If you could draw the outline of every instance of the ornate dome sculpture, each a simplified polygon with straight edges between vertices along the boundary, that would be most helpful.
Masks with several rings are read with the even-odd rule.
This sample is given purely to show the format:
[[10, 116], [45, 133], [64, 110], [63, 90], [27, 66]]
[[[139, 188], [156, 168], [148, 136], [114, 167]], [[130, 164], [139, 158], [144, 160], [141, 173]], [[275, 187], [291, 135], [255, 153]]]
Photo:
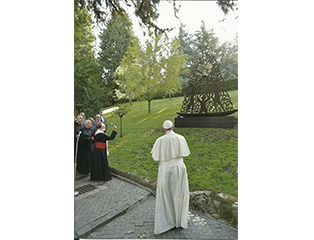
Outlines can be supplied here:
[[224, 80], [221, 74], [218, 63], [215, 58], [213, 54], [206, 54], [205, 58], [199, 58], [194, 64], [191, 68], [190, 75], [190, 79], [188, 89], [182, 104], [181, 111], [176, 113], [184, 117], [194, 116], [192, 117], [201, 116], [225, 116], [233, 113], [239, 111], [233, 108], [233, 104], [224, 84]]

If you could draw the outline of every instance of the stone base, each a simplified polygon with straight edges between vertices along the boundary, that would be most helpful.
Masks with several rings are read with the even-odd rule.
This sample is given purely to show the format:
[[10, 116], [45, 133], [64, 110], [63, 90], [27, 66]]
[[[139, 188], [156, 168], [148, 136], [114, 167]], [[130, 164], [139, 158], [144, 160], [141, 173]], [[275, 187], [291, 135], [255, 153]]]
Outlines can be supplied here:
[[233, 128], [235, 124], [233, 122], [233, 117], [231, 116], [220, 116], [200, 117], [183, 117], [179, 116], [175, 118], [175, 127], [182, 128]]

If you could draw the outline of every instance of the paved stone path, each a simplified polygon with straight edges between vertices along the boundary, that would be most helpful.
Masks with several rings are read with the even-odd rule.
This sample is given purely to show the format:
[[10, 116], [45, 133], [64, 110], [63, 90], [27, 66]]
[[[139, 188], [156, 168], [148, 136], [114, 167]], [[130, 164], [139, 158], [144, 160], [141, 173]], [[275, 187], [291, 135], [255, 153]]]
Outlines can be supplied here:
[[115, 107], [107, 109], [103, 111], [102, 110], [103, 115], [111, 112], [117, 110], [115, 109], [120, 109], [118, 107]]
[[94, 186], [98, 189], [74, 197], [74, 229], [78, 236], [84, 235], [96, 227], [100, 224], [108, 222], [112, 219], [126, 211], [131, 206], [151, 194], [149, 191], [116, 178], [106, 183], [102, 182], [99, 183], [90, 181], [88, 177], [76, 184], [76, 188], [89, 184]]
[[170, 230], [164, 233], [156, 235], [154, 233], [155, 197], [149, 190], [114, 177], [112, 181], [96, 183], [91, 181], [87, 177], [76, 181], [76, 188], [84, 185], [91, 184], [98, 189], [74, 197], [75, 216], [74, 221], [75, 237], [87, 239], [122, 239], [126, 238], [130, 239], [134, 238], [151, 239], [238, 239], [238, 232], [236, 229], [220, 223], [212, 219], [192, 211], [189, 212], [188, 229], [181, 228]]

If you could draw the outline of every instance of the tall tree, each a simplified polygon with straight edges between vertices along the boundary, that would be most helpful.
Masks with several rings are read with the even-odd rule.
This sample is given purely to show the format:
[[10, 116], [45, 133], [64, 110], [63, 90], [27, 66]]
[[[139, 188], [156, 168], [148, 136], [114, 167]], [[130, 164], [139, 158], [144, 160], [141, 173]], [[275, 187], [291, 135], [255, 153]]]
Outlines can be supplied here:
[[[190, 67], [197, 58], [198, 54], [194, 47], [193, 46], [194, 39], [193, 38], [193, 34], [189, 34], [187, 30], [185, 29], [186, 25], [181, 24], [179, 31], [178, 37], [176, 37], [180, 44], [179, 50], [181, 50], [187, 60], [187, 68], [189, 69]], [[188, 88], [189, 76], [189, 71], [184, 71], [180, 73], [181, 82], [182, 92], [185, 93], [187, 86]]]
[[177, 38], [176, 38], [179, 42], [180, 43], [180, 47], [179, 48], [188, 59], [187, 60], [187, 67], [190, 67], [195, 60], [197, 59], [198, 55], [198, 54], [194, 47], [193, 49], [194, 40], [194, 36], [193, 34], [189, 34], [187, 30], [185, 29], [187, 25], [181, 24], [179, 29], [179, 33]]
[[102, 101], [105, 97], [105, 90], [103, 85], [101, 81], [100, 69], [97, 63], [94, 51], [94, 47], [93, 43], [95, 39], [92, 33], [92, 22], [91, 17], [86, 9], [76, 9], [75, 13], [75, 17], [80, 24], [79, 26], [75, 25], [74, 46], [74, 110], [75, 114], [84, 111], [87, 117], [93, 114], [103, 106], [103, 101]]
[[179, 44], [175, 39], [171, 44], [164, 41], [161, 34], [156, 34], [152, 37], [151, 41], [147, 40], [145, 45], [145, 49], [142, 49], [138, 43], [138, 41], [128, 48], [126, 54], [123, 58], [118, 72], [117, 73], [120, 77], [120, 85], [124, 85], [126, 88], [125, 94], [131, 93], [132, 90], [135, 93], [134, 98], [142, 98], [148, 102], [148, 113], [151, 113], [151, 102], [156, 96], [164, 94], [172, 94], [180, 89], [179, 76], [180, 71], [185, 67], [186, 61], [182, 52], [178, 49]]
[[[174, 39], [171, 43], [167, 58], [166, 67], [163, 78], [167, 80], [167, 85], [165, 86], [168, 90], [170, 101], [171, 99], [171, 95], [175, 94], [179, 90], [181, 90], [181, 85], [182, 81], [181, 74], [187, 73], [186, 62], [187, 57], [185, 57], [183, 52], [180, 49], [180, 43], [178, 40]], [[180, 87], [177, 86], [179, 85]]]
[[209, 30], [206, 29], [204, 22], [202, 21], [201, 30], [196, 32], [195, 35], [196, 38], [194, 44], [195, 49], [199, 52], [200, 57], [203, 58], [205, 64], [201, 66], [203, 73], [209, 73], [211, 68], [211, 64], [206, 63], [208, 62], [204, 57], [209, 53], [214, 56], [217, 63], [220, 69], [221, 74], [224, 79], [232, 79], [237, 78], [237, 64], [238, 66], [237, 55], [238, 48], [237, 41], [237, 35], [232, 43], [228, 42], [225, 42], [222, 44], [219, 43], [219, 39], [214, 35], [213, 29]]
[[138, 75], [139, 73], [138, 60], [140, 57], [141, 47], [138, 38], [134, 37], [131, 41], [131, 43], [128, 47], [126, 52], [117, 69], [115, 75], [115, 82], [117, 86], [115, 93], [117, 101], [120, 101], [124, 99], [128, 100], [132, 106], [132, 100], [140, 96], [138, 89]]
[[115, 84], [114, 74], [117, 68], [120, 64], [120, 62], [126, 51], [128, 46], [131, 42], [131, 40], [134, 36], [132, 29], [132, 23], [128, 16], [125, 15], [121, 16], [117, 16], [116, 18], [112, 18], [106, 22], [105, 27], [101, 32], [100, 37], [101, 42], [100, 46], [99, 59], [99, 64], [102, 69], [102, 76], [108, 90], [109, 96], [109, 101], [112, 106], [115, 102], [114, 95], [114, 91], [117, 87], [116, 82]]
[[[208, 61], [205, 56], [208, 56], [208, 53], [215, 57], [215, 60], [219, 67], [223, 78], [226, 80], [231, 79], [237, 79], [237, 63], [238, 65], [237, 56], [238, 52], [237, 35], [232, 42], [226, 42], [220, 45], [219, 39], [214, 35], [213, 29], [207, 30], [204, 23], [202, 21], [200, 29], [193, 34], [189, 34], [185, 29], [185, 25], [181, 25], [180, 28], [179, 34], [177, 38], [180, 43], [180, 49], [188, 58], [187, 65], [190, 71], [190, 66], [197, 60], [202, 57], [204, 64], [200, 65], [200, 70], [204, 74], [208, 74], [211, 70], [211, 65]], [[190, 76], [188, 72], [184, 72], [179, 76], [183, 79], [181, 84], [183, 88], [183, 92], [187, 88]]]
[[194, 37], [195, 35], [194, 47], [198, 54], [197, 58], [201, 57], [204, 58], [208, 52], [215, 54], [217, 53], [219, 46], [219, 41], [218, 37], [216, 37], [214, 32], [213, 29], [208, 30], [206, 29], [204, 21], [202, 21], [201, 25], [200, 30], [195, 32]]
[[238, 36], [236, 33], [236, 35], [232, 42], [226, 42], [222, 44], [223, 52], [222, 57], [220, 61], [220, 65], [222, 77], [226, 80], [237, 79], [238, 77]]
[[198, 61], [201, 60], [200, 64], [198, 68], [202, 75], [206, 75], [210, 73], [212, 66], [212, 65], [207, 58], [207, 56], [214, 56], [216, 61], [217, 61], [221, 54], [221, 49], [219, 44], [219, 40], [215, 35], [215, 34], [212, 29], [208, 30], [206, 29], [204, 21], [202, 21], [201, 25], [200, 30], [195, 32], [194, 35], [195, 39], [193, 43], [193, 47], [196, 51], [198, 56], [197, 57]]

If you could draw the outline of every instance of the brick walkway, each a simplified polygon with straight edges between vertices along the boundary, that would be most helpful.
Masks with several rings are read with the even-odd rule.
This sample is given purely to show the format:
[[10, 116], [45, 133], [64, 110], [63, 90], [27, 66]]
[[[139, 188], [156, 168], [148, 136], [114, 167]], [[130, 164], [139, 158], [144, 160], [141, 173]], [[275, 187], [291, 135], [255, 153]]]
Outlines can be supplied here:
[[87, 177], [76, 181], [76, 188], [89, 184], [94, 186], [96, 189], [78, 196], [74, 198], [75, 215], [74, 222], [75, 237], [91, 239], [122, 239], [126, 238], [130, 239], [134, 238], [151, 239], [232, 239], [238, 239], [238, 230], [220, 223], [210, 218], [205, 217], [192, 211], [189, 212], [188, 228], [184, 229], [180, 228], [171, 230], [161, 234], [156, 235], [153, 233], [154, 227], [155, 203], [155, 197], [149, 190], [114, 177], [113, 180], [105, 183], [94, 183]]

